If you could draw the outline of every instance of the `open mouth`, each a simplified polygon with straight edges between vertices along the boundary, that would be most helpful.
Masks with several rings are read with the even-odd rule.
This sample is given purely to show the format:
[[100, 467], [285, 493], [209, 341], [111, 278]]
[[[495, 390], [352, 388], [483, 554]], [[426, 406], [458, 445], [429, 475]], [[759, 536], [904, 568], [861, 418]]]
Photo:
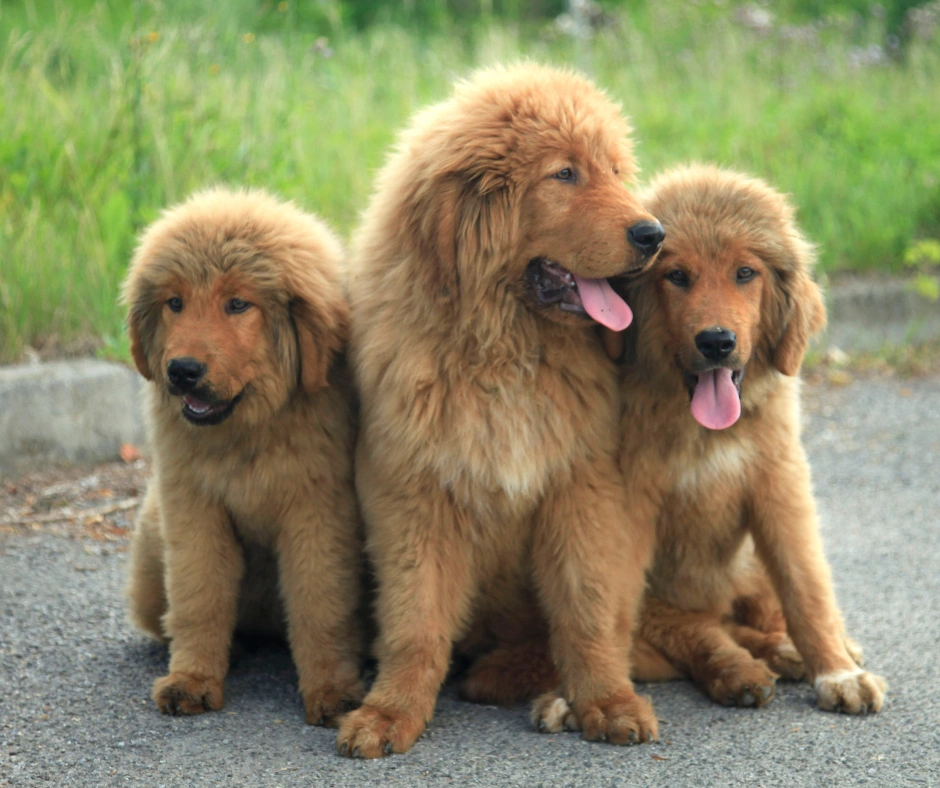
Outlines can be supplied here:
[[698, 423], [709, 429], [718, 430], [728, 428], [737, 421], [741, 414], [741, 385], [744, 373], [744, 367], [734, 370], [723, 367], [718, 367], [695, 374], [684, 373], [684, 380], [691, 396], [691, 413]]
[[241, 393], [233, 399], [222, 403], [211, 403], [192, 394], [187, 394], [182, 397], [182, 415], [191, 423], [204, 426], [219, 424], [229, 417], [241, 398]]
[[632, 321], [632, 311], [626, 303], [613, 289], [607, 279], [582, 277], [568, 270], [559, 264], [544, 258], [536, 258], [529, 263], [526, 273], [527, 280], [539, 303], [546, 306], [555, 305], [564, 312], [582, 314], [615, 331], [623, 331]]

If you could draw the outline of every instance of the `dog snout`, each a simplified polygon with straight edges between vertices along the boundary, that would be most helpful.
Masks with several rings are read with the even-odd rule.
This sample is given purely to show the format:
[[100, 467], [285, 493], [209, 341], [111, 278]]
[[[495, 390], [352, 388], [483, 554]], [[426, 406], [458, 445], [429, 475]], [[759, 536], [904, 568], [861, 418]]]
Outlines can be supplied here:
[[656, 220], [640, 222], [628, 228], [627, 235], [629, 243], [643, 256], [650, 257], [660, 250], [665, 237], [665, 231], [661, 224]]
[[190, 391], [195, 387], [205, 374], [207, 370], [206, 365], [190, 357], [174, 358], [167, 365], [167, 376], [172, 385], [181, 391], [186, 392]]
[[736, 346], [736, 336], [734, 332], [728, 329], [717, 327], [699, 332], [695, 338], [696, 347], [706, 359], [717, 362], [725, 359], [733, 352]]

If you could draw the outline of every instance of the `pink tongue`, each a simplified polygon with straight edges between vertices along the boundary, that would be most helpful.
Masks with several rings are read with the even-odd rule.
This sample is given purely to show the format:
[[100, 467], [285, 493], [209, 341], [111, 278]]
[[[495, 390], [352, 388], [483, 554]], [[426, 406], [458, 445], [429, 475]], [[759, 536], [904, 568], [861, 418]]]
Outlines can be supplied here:
[[603, 278], [598, 279], [586, 278], [574, 274], [584, 308], [590, 317], [611, 330], [620, 331], [629, 326], [633, 318], [632, 310], [614, 291], [607, 280]]
[[202, 413], [210, 410], [210, 405], [189, 395], [183, 397], [184, 401], [191, 410], [197, 413]]
[[700, 374], [691, 405], [692, 416], [704, 427], [715, 430], [727, 428], [736, 422], [740, 416], [741, 410], [740, 398], [731, 376], [731, 369], [719, 368]]

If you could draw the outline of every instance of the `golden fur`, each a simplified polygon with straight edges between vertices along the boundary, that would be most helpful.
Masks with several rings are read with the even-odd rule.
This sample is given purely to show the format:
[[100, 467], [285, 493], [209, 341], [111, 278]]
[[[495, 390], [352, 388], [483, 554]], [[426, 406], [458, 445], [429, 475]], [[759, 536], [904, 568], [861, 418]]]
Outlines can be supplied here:
[[[799, 369], [810, 337], [824, 325], [825, 310], [819, 289], [810, 277], [815, 254], [795, 224], [793, 210], [786, 198], [762, 182], [712, 167], [696, 166], [674, 170], [655, 179], [643, 201], [662, 221], [668, 237], [654, 266], [629, 288], [628, 300], [637, 312], [636, 330], [628, 332], [625, 364], [622, 465], [631, 500], [645, 503], [635, 514], [656, 523], [657, 545], [641, 627], [642, 637], [683, 673], [691, 676], [711, 698], [726, 704], [761, 705], [772, 697], [775, 674], [814, 681], [820, 707], [854, 713], [880, 710], [885, 686], [882, 679], [859, 668], [860, 653], [846, 639], [819, 533], [808, 462], [800, 440]], [[737, 345], [721, 366], [744, 370], [740, 385], [741, 418], [726, 429], [706, 429], [691, 416], [686, 376], [708, 366], [696, 346], [696, 334], [717, 325], [736, 333]], [[686, 275], [686, 284], [676, 285], [676, 270]]]
[[[140, 373], [151, 382], [147, 395], [154, 471], [133, 538], [129, 582], [130, 612], [135, 624], [170, 646], [170, 674], [154, 682], [152, 697], [164, 713], [192, 713], [221, 708], [233, 631], [286, 633], [296, 665], [308, 723], [329, 722], [363, 695], [359, 677], [360, 632], [357, 617], [361, 536], [353, 485], [351, 456], [355, 439], [350, 387], [342, 353], [347, 336], [348, 310], [341, 284], [342, 247], [322, 222], [261, 192], [231, 192], [219, 189], [203, 192], [164, 214], [143, 236], [124, 285], [133, 358]], [[185, 400], [171, 378], [169, 365], [182, 359], [202, 363], [206, 372]], [[212, 404], [208, 417], [221, 423], [192, 423], [183, 408], [188, 401], [200, 410]], [[214, 411], [235, 401], [229, 416]]]
[[[799, 370], [809, 338], [824, 325], [825, 313], [819, 289], [810, 276], [815, 254], [795, 224], [792, 208], [784, 197], [760, 181], [709, 166], [689, 166], [657, 177], [644, 197], [644, 204], [660, 219], [667, 233], [661, 254], [650, 269], [631, 283], [625, 292], [637, 319], [625, 334], [621, 465], [630, 503], [626, 526], [632, 530], [656, 527], [656, 550], [635, 645], [633, 678], [655, 681], [689, 675], [712, 699], [727, 705], [762, 706], [773, 697], [776, 677], [813, 681], [820, 708], [858, 714], [881, 709], [886, 683], [860, 668], [861, 653], [846, 637], [819, 535], [809, 467], [800, 439]], [[696, 336], [718, 326], [735, 332], [737, 346], [719, 365], [744, 371], [740, 389], [741, 417], [726, 429], [705, 429], [690, 413], [691, 378], [713, 366], [697, 346]], [[518, 669], [522, 656], [492, 667], [480, 695], [496, 699], [511, 686], [533, 692], [549, 685], [551, 672], [545, 665]], [[550, 710], [553, 731], [577, 722], [551, 692], [538, 700], [535, 707]]]
[[356, 479], [367, 530], [367, 548], [377, 574], [378, 677], [363, 706], [343, 719], [338, 739], [339, 752], [368, 758], [408, 750], [431, 718], [454, 643], [476, 650], [490, 640], [493, 630], [509, 630], [519, 639], [545, 637], [544, 628], [525, 625], [535, 598], [548, 619], [552, 653], [560, 668], [561, 689], [584, 723], [585, 737], [622, 743], [656, 737], [656, 722], [649, 702], [636, 695], [628, 679], [629, 642], [652, 535], [618, 527], [624, 504], [616, 463], [618, 399], [615, 367], [607, 359], [592, 320], [539, 304], [526, 280], [529, 262], [545, 258], [587, 277], [610, 277], [649, 264], [628, 243], [626, 229], [652, 218], [622, 184], [635, 172], [627, 125], [617, 107], [587, 81], [570, 73], [529, 65], [480, 72], [457, 87], [452, 98], [417, 115], [379, 176], [377, 189], [356, 236], [351, 293], [353, 359], [362, 396], [362, 427], [357, 453]]

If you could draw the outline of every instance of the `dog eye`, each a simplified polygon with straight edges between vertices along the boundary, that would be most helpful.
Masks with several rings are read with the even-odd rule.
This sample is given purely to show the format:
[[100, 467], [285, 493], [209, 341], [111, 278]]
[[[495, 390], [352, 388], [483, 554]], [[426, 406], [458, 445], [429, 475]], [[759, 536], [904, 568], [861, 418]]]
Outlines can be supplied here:
[[747, 282], [753, 279], [756, 275], [756, 271], [748, 267], [740, 267], [736, 273], [736, 278], [739, 283]]
[[689, 278], [687, 274], [679, 268], [667, 273], [665, 278], [677, 286], [684, 287], [688, 286], [689, 282]]
[[166, 303], [169, 308], [172, 312], [177, 313], [181, 312], [183, 307], [183, 302], [180, 297], [174, 296], [167, 300]]
[[557, 172], [553, 177], [558, 180], [567, 182], [571, 182], [575, 181], [576, 177], [575, 172], [570, 168], [566, 167]]
[[225, 308], [227, 313], [232, 314], [237, 314], [245, 311], [252, 305], [248, 302], [237, 298], [232, 298], [227, 303]]

